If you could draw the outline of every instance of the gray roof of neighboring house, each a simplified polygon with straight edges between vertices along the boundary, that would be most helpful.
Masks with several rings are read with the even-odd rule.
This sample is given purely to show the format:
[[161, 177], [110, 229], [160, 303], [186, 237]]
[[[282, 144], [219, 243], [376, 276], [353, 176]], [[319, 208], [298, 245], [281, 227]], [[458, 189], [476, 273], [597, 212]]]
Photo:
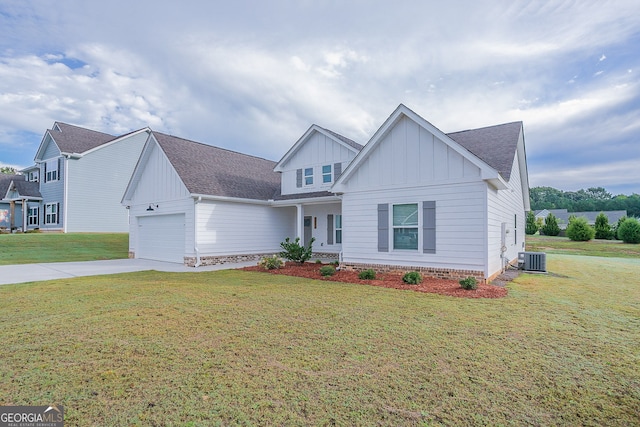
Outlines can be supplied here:
[[288, 200], [303, 199], [319, 197], [324, 197], [335, 196], [335, 194], [328, 191], [319, 191], [304, 193], [299, 193], [283, 195], [281, 193], [281, 189], [279, 186], [277, 190], [273, 196], [273, 200]]
[[616, 223], [620, 218], [626, 216], [627, 212], [626, 210], [608, 211], [592, 211], [574, 212], [570, 212], [566, 209], [547, 209], [545, 210], [537, 210], [533, 213], [537, 215], [545, 211], [553, 214], [557, 218], [560, 223], [567, 223], [570, 216], [580, 217], [584, 217], [589, 224], [594, 224], [596, 218], [600, 213], [604, 213], [607, 217], [610, 224]]
[[25, 176], [19, 175], [0, 174], [0, 199], [4, 198], [6, 195], [12, 181], [21, 196], [42, 198], [41, 194], [39, 190], [39, 184], [36, 182], [29, 182], [25, 180]]
[[523, 123], [519, 121], [510, 123], [457, 132], [446, 134], [452, 139], [461, 145], [470, 152], [498, 171], [501, 176], [507, 181], [509, 181], [517, 148], [519, 138]]
[[343, 136], [326, 128], [322, 127], [321, 126], [322, 129], [335, 137], [343, 142], [356, 149], [359, 151], [362, 150], [363, 146], [350, 139]]
[[164, 134], [157, 132], [152, 133], [190, 193], [196, 194], [262, 200], [269, 200], [280, 188], [280, 174], [273, 171], [276, 162]]
[[61, 152], [68, 153], [82, 153], [118, 138], [112, 135], [60, 122], [54, 124], [61, 130], [53, 129], [47, 130], [54, 140]]

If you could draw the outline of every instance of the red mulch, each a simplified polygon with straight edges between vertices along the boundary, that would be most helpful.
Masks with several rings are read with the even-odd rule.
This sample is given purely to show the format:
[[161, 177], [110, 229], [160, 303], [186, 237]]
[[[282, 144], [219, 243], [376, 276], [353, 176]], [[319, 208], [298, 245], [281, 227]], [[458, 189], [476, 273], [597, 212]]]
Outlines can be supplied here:
[[422, 283], [418, 285], [408, 285], [402, 281], [403, 273], [379, 273], [376, 280], [362, 280], [358, 278], [358, 272], [354, 271], [339, 270], [332, 276], [321, 277], [319, 270], [322, 265], [311, 263], [300, 264], [291, 262], [287, 262], [283, 268], [272, 270], [267, 270], [258, 266], [245, 267], [241, 270], [263, 272], [315, 279], [359, 284], [431, 293], [457, 297], [474, 298], [499, 298], [507, 296], [507, 289], [499, 286], [479, 284], [477, 290], [464, 290], [457, 281], [425, 277]]

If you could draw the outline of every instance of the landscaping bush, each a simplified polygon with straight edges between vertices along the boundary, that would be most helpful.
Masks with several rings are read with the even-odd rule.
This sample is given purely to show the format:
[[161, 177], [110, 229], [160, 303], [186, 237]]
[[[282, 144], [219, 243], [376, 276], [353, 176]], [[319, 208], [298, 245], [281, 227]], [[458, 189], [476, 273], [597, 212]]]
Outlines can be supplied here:
[[548, 236], [558, 236], [560, 233], [560, 229], [557, 222], [557, 218], [550, 212], [545, 219], [544, 224], [541, 229], [541, 233]]
[[279, 253], [279, 256], [294, 262], [303, 263], [310, 259], [312, 255], [312, 243], [316, 240], [312, 237], [307, 247], [300, 245], [300, 238], [297, 237], [292, 243], [288, 237], [286, 237], [285, 242], [281, 242], [280, 245], [283, 249], [283, 251]]
[[635, 218], [627, 218], [620, 226], [618, 229], [618, 235], [621, 240], [626, 243], [640, 243], [640, 222]]
[[318, 259], [314, 262], [317, 264], [322, 264], [322, 261], [319, 259]]
[[335, 267], [330, 265], [327, 265], [320, 268], [320, 272], [321, 276], [325, 277], [326, 276], [331, 276], [335, 274], [336, 273], [336, 269]]
[[566, 235], [570, 239], [574, 241], [588, 241], [593, 239], [595, 234], [595, 230], [590, 226], [585, 218], [579, 217], [580, 218], [575, 218], [570, 221], [566, 231]]
[[270, 257], [264, 256], [258, 263], [259, 266], [265, 269], [270, 270], [277, 269], [281, 268], [284, 264], [283, 260], [279, 257], [276, 255], [274, 255]]
[[534, 213], [530, 210], [527, 214], [526, 220], [525, 233], [528, 235], [534, 235], [538, 230], [538, 224], [536, 223], [536, 219]]
[[608, 218], [605, 214], [601, 212], [596, 218], [595, 223], [595, 239], [612, 239], [613, 235], [610, 224], [609, 226]]
[[477, 280], [473, 277], [468, 277], [464, 279], [461, 279], [459, 282], [462, 288], [466, 290], [473, 290], [477, 289]]
[[376, 277], [376, 273], [375, 271], [371, 269], [366, 269], [368, 270], [361, 271], [358, 276], [360, 280], [374, 280]]
[[627, 218], [628, 217], [624, 216], [620, 218], [619, 218], [615, 226], [614, 225], [613, 235], [614, 233], [614, 238], [618, 240], [622, 240], [622, 239], [619, 235], [618, 231], [620, 228], [622, 224]]
[[421, 283], [423, 279], [421, 274], [416, 271], [412, 271], [414, 272], [409, 272], [404, 275], [402, 279], [404, 283], [417, 285], [417, 284]]

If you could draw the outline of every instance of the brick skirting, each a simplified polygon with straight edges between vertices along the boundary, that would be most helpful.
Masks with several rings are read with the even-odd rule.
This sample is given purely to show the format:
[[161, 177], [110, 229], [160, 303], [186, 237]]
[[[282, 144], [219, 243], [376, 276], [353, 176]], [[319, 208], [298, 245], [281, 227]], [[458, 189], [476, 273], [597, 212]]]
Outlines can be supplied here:
[[469, 277], [475, 277], [480, 284], [485, 284], [484, 272], [471, 270], [459, 270], [428, 267], [412, 266], [403, 266], [379, 264], [347, 263], [342, 263], [340, 267], [346, 270], [358, 271], [362, 271], [367, 269], [371, 269], [379, 273], [390, 272], [399, 272], [404, 273], [412, 271], [418, 271], [425, 276], [429, 277], [459, 281], [460, 280]]
[[[212, 256], [200, 256], [200, 266], [218, 265], [243, 262], [254, 261], [258, 262], [263, 256], [273, 256], [273, 253], [265, 253], [261, 254], [250, 254], [234, 255]], [[184, 257], [184, 265], [191, 267], [195, 267], [197, 261], [197, 257]]]

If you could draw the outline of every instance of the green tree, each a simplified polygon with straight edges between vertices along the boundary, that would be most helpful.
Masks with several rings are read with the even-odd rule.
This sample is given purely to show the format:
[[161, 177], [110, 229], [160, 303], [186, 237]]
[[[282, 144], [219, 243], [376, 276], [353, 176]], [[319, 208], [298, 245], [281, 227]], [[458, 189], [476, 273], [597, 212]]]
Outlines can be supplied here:
[[17, 172], [15, 168], [7, 166], [4, 166], [0, 167], [0, 173], [3, 174], [16, 174]]
[[542, 234], [549, 236], [556, 236], [560, 233], [560, 229], [557, 222], [557, 218], [551, 213], [549, 213], [545, 220], [544, 224], [541, 230]]
[[618, 232], [622, 224], [627, 218], [628, 217], [624, 216], [619, 218], [616, 224], [613, 228], [613, 237], [618, 240], [622, 240]]
[[587, 241], [592, 240], [595, 234], [595, 230], [588, 224], [587, 220], [583, 217], [576, 218], [574, 217], [569, 223], [567, 227], [566, 233], [569, 238], [574, 241]]
[[608, 218], [605, 214], [601, 212], [596, 218], [595, 223], [595, 239], [611, 239], [612, 237], [611, 226], [609, 225]]
[[618, 234], [622, 241], [626, 243], [640, 243], [640, 222], [635, 218], [627, 218], [620, 226], [618, 230]]
[[535, 234], [538, 230], [538, 225], [537, 225], [535, 216], [532, 210], [527, 213], [526, 219], [525, 232], [527, 235], [531, 235]]

